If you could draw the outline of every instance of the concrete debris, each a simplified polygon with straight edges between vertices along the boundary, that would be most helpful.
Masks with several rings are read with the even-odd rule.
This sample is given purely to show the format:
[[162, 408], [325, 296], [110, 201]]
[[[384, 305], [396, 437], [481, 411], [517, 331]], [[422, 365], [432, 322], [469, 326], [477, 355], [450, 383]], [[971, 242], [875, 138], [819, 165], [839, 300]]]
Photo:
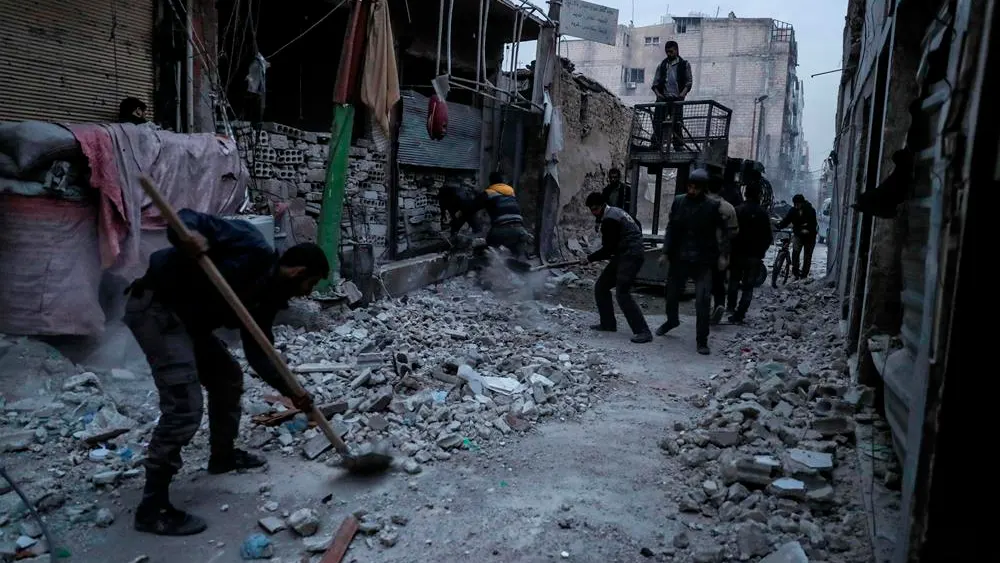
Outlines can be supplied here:
[[[689, 397], [689, 402], [702, 410], [696, 420], [677, 422], [658, 445], [677, 468], [678, 480], [670, 482], [677, 517], [691, 529], [674, 535], [671, 547], [687, 555], [678, 559], [709, 563], [727, 560], [759, 560], [763, 563], [807, 563], [811, 559], [826, 561], [867, 561], [870, 557], [866, 526], [856, 515], [864, 513], [859, 495], [847, 493], [854, 485], [854, 477], [840, 469], [855, 465], [854, 441], [858, 426], [877, 419], [870, 389], [851, 384], [843, 351], [827, 319], [834, 317], [837, 298], [833, 291], [810, 282], [799, 282], [755, 297], [756, 316], [739, 329], [739, 345], [727, 353], [733, 366], [711, 379], [706, 393]], [[695, 519], [708, 517], [713, 521], [711, 536], [700, 532], [705, 528]]]
[[288, 517], [287, 522], [288, 526], [294, 530], [298, 535], [306, 537], [314, 535], [318, 532], [320, 522], [317, 513], [313, 509], [307, 508], [303, 508], [294, 512]]

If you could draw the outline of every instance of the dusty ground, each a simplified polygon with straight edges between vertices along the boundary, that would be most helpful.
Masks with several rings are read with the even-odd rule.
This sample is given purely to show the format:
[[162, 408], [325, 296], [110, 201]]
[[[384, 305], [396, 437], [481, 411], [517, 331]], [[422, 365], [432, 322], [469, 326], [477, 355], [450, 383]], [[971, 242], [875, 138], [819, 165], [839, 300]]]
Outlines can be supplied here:
[[[283, 511], [313, 505], [323, 514], [322, 533], [332, 534], [344, 516], [358, 510], [408, 517], [395, 548], [368, 547], [362, 538], [355, 541], [347, 560], [377, 562], [482, 560], [535, 562], [559, 560], [565, 550], [573, 561], [636, 561], [643, 546], [659, 552], [673, 536], [677, 522], [669, 519], [667, 498], [670, 493], [662, 455], [656, 445], [666, 426], [691, 414], [692, 408], [681, 399], [722, 367], [722, 358], [696, 356], [692, 319], [671, 336], [645, 346], [634, 346], [623, 333], [600, 338], [584, 335], [587, 343], [602, 350], [619, 365], [624, 376], [614, 383], [605, 399], [578, 421], [545, 423], [532, 433], [494, 450], [462, 453], [413, 477], [399, 471], [374, 480], [357, 480], [322, 464], [275, 457], [267, 472], [217, 477], [205, 476], [176, 485], [174, 495], [180, 504], [206, 517], [212, 526], [206, 534], [188, 539], [159, 539], [134, 533], [124, 512], [108, 531], [76, 534], [67, 543], [80, 561], [127, 561], [145, 553], [154, 562], [176, 561], [179, 552], [190, 562], [239, 562], [238, 546], [266, 513], [260, 508], [259, 486], [270, 483]], [[276, 537], [277, 552], [293, 562], [300, 541], [286, 531]], [[123, 491], [120, 500], [123, 508], [135, 505], [138, 490]], [[723, 328], [713, 342], [722, 347], [733, 334]], [[324, 505], [321, 500], [332, 493], [334, 499]]]
[[[381, 563], [421, 561], [457, 561], [538, 562], [559, 560], [604, 562], [689, 561], [690, 554], [674, 546], [676, 534], [691, 532], [693, 546], [714, 535], [713, 521], [701, 515], [678, 514], [677, 489], [688, 476], [659, 446], [667, 428], [688, 424], [702, 410], [693, 406], [689, 397], [703, 393], [712, 378], [739, 365], [739, 351], [747, 346], [745, 328], [730, 326], [714, 327], [710, 343], [715, 353], [707, 358], [695, 354], [692, 302], [682, 304], [682, 325], [668, 336], [640, 346], [629, 343], [627, 332], [598, 336], [585, 330], [590, 317], [562, 327], [566, 333], [577, 334], [579, 343], [599, 350], [622, 374], [606, 381], [603, 394], [578, 417], [546, 420], [521, 437], [516, 434], [475, 451], [459, 451], [448, 461], [425, 466], [421, 474], [410, 475], [398, 470], [377, 478], [359, 479], [321, 463], [270, 453], [270, 468], [240, 475], [210, 476], [201, 471], [178, 481], [173, 490], [175, 503], [208, 519], [209, 531], [193, 538], [168, 539], [138, 534], [131, 529], [131, 511], [139, 497], [139, 479], [106, 493], [97, 503], [114, 508], [118, 519], [107, 529], [54, 522], [54, 531], [73, 555], [73, 561], [125, 563], [145, 554], [150, 562], [240, 562], [239, 547], [249, 534], [260, 532], [256, 521], [308, 506], [320, 514], [320, 536], [333, 534], [345, 515], [366, 511], [394, 521], [399, 543], [385, 548], [375, 535], [356, 537], [345, 561]], [[272, 536], [276, 562], [302, 561], [302, 540], [288, 530]], [[587, 287], [563, 290], [555, 300], [570, 306], [592, 311], [592, 294]], [[652, 328], [662, 322], [663, 301], [655, 292], [639, 296]], [[279, 509], [267, 512], [261, 491], [269, 489]], [[764, 288], [759, 302], [775, 301]], [[840, 490], [846, 497], [858, 493], [847, 486]], [[855, 470], [848, 462], [840, 471]], [[830, 555], [829, 561], [849, 561]]]

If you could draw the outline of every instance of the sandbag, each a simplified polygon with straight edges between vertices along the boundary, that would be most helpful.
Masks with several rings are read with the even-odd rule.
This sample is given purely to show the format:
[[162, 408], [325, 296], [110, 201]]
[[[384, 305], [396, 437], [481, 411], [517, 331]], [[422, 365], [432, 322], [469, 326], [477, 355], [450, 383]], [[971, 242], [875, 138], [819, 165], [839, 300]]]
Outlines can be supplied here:
[[75, 137], [68, 129], [56, 124], [37, 121], [24, 121], [22, 122], [0, 124], [0, 152], [11, 158], [18, 169], [17, 177], [48, 165], [57, 160], [73, 161], [81, 156], [81, 151]]

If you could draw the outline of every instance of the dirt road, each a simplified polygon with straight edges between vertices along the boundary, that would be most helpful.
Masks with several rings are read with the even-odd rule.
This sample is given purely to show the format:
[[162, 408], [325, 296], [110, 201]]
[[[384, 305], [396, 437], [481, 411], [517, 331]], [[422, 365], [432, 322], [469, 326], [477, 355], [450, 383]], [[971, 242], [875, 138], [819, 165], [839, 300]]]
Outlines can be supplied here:
[[[132, 532], [129, 513], [123, 511], [114, 526], [105, 532], [79, 535], [69, 544], [80, 561], [127, 561], [145, 553], [153, 563], [170, 561], [219, 562], [240, 561], [239, 546], [246, 536], [257, 531], [256, 520], [271, 514], [262, 509], [261, 487], [272, 487], [272, 497], [281, 506], [275, 514], [313, 506], [321, 516], [321, 534], [332, 534], [342, 518], [355, 511], [367, 511], [408, 523], [398, 529], [398, 544], [386, 549], [376, 538], [357, 537], [347, 559], [361, 562], [456, 561], [538, 562], [555, 560], [584, 561], [638, 561], [643, 547], [657, 554], [671, 551], [670, 542], [679, 526], [670, 498], [670, 476], [665, 473], [664, 456], [656, 445], [669, 425], [690, 415], [692, 408], [682, 399], [722, 367], [722, 358], [697, 356], [694, 349], [693, 319], [688, 318], [675, 334], [645, 346], [633, 346], [623, 333], [598, 337], [584, 333], [586, 343], [604, 351], [623, 373], [604, 397], [593, 397], [596, 405], [576, 421], [554, 421], [542, 424], [523, 438], [515, 437], [500, 447], [462, 453], [415, 476], [397, 472], [372, 480], [358, 480], [321, 464], [275, 457], [266, 472], [214, 477], [203, 474], [194, 481], [178, 483], [174, 494], [178, 503], [207, 518], [211, 527], [204, 535], [183, 539], [154, 538]], [[273, 537], [277, 561], [300, 561], [303, 542], [287, 530]], [[122, 506], [135, 506], [138, 490], [122, 491]], [[726, 326], [713, 337], [715, 347], [726, 345]], [[663, 319], [650, 317], [651, 324]]]

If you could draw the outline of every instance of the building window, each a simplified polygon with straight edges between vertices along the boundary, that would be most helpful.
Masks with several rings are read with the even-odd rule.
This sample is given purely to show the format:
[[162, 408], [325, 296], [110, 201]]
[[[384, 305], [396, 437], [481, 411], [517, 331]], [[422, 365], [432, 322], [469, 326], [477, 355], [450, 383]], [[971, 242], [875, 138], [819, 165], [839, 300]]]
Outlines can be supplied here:
[[687, 31], [687, 21], [677, 19], [675, 22], [675, 32], [679, 34], [686, 33]]
[[625, 83], [644, 83], [644, 76], [645, 68], [625, 68]]
[[659, 45], [660, 43], [660, 38], [658, 37], [647, 37], [649, 36], [645, 37], [645, 44], [648, 45]]

